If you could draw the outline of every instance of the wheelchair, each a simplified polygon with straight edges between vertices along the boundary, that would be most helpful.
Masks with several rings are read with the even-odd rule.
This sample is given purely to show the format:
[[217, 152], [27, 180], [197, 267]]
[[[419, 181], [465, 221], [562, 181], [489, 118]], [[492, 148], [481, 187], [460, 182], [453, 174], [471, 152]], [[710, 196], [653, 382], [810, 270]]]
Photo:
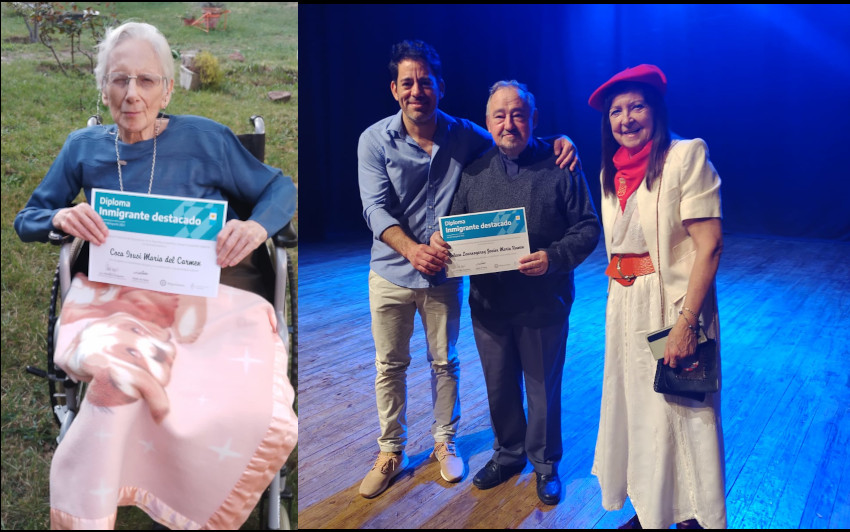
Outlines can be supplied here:
[[[88, 264], [88, 243], [65, 234], [51, 232], [49, 239], [51, 244], [60, 246], [59, 261], [54, 276], [50, 297], [48, 318], [46, 370], [30, 366], [25, 367], [27, 372], [47, 380], [53, 416], [59, 428], [57, 442], [61, 442], [73, 422], [85, 394], [86, 384], [75, 382], [54, 364], [55, 345], [58, 336], [61, 302], [67, 294], [75, 274], [83, 270]], [[272, 304], [279, 325], [278, 332], [289, 354], [287, 376], [297, 391], [297, 286], [293, 261], [290, 255], [297, 246], [297, 233], [291, 220], [287, 225], [254, 251], [252, 261], [266, 284], [274, 287], [262, 296]], [[290, 530], [289, 514], [293, 503], [293, 492], [286, 479], [291, 470], [288, 462], [272, 480], [259, 501], [261, 528]], [[256, 115], [249, 117], [254, 132], [236, 135], [242, 145], [260, 161], [265, 161], [265, 125], [262, 117]], [[251, 211], [251, 205], [228, 201], [241, 219], [247, 219]], [[88, 119], [87, 126], [102, 125], [101, 116], [93, 115]]]

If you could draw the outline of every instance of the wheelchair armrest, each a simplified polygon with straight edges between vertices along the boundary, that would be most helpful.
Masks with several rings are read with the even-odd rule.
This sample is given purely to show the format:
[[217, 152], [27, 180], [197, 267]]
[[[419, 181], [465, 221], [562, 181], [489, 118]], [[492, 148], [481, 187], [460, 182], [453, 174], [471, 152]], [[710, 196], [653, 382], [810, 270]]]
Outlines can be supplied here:
[[275, 244], [273, 251], [274, 263], [275, 271], [273, 301], [273, 306], [278, 323], [278, 332], [288, 352], [290, 350], [289, 331], [289, 327], [287, 321], [287, 314], [291, 313], [292, 309], [288, 307], [287, 297], [288, 271], [290, 267], [289, 261], [289, 257], [285, 248]]
[[73, 236], [58, 230], [54, 231], [51, 230], [48, 235], [48, 240], [51, 244], [56, 245], [63, 245], [71, 242], [75, 239]]
[[296, 247], [298, 242], [297, 232], [291, 220], [288, 224], [272, 237], [275, 246], [279, 247], [290, 248]]
[[[278, 323], [278, 331], [290, 357], [290, 362], [287, 374], [291, 380], [294, 364], [291, 352], [294, 348], [290, 340], [297, 342], [297, 315], [296, 311], [297, 297], [293, 264], [288, 249], [297, 247], [297, 232], [291, 220], [285, 227], [266, 241], [268, 249], [273, 258], [275, 279], [274, 284], [273, 304]], [[289, 323], [291, 317], [292, 324]]]
[[64, 299], [70, 287], [72, 276], [73, 267], [83, 247], [84, 241], [58, 230], [49, 232], [48, 239], [51, 244], [61, 246], [57, 270], [60, 280], [61, 298]]

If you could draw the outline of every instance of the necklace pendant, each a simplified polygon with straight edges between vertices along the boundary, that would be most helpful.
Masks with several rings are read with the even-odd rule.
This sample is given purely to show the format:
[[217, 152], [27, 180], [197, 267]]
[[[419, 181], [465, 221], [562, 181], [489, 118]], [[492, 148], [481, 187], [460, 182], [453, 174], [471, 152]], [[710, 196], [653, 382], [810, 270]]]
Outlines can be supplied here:
[[[153, 142], [153, 152], [150, 178], [149, 183], [148, 194], [151, 193], [154, 176], [157, 148], [157, 139], [159, 130], [160, 120], [155, 123]], [[119, 139], [118, 131], [116, 129], [115, 142], [115, 147], [119, 184], [119, 188], [122, 193], [124, 190], [123, 183], [123, 179], [121, 167], [127, 165], [127, 161], [120, 159], [119, 147], [118, 143]]]

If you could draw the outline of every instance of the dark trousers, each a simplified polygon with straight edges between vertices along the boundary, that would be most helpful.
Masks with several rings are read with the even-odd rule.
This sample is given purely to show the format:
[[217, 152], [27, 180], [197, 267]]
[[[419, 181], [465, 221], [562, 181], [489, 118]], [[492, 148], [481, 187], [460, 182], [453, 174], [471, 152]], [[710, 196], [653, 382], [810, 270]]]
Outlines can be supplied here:
[[[492, 427], [495, 435], [493, 460], [502, 465], [524, 464], [527, 456], [537, 473], [550, 474], [556, 472], [562, 453], [561, 426], [561, 386], [568, 331], [568, 318], [542, 326], [532, 326], [516, 323], [516, 319], [479, 315], [472, 311], [473, 331], [482, 364], [488, 396]], [[527, 421], [523, 405], [523, 377], [524, 376], [528, 402], [528, 416]]]

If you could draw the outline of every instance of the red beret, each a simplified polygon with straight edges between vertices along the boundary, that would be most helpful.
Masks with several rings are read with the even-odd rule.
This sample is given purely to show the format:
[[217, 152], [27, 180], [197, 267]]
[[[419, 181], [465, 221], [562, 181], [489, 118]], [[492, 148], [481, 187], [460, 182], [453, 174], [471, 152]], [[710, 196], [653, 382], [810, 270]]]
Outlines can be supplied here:
[[665, 74], [656, 66], [648, 64], [642, 64], [635, 67], [629, 68], [620, 72], [612, 77], [593, 92], [588, 101], [589, 105], [593, 108], [599, 111], [603, 111], [604, 98], [608, 89], [617, 83], [627, 81], [642, 83], [650, 85], [659, 91], [662, 96], [665, 95], [667, 82]]

